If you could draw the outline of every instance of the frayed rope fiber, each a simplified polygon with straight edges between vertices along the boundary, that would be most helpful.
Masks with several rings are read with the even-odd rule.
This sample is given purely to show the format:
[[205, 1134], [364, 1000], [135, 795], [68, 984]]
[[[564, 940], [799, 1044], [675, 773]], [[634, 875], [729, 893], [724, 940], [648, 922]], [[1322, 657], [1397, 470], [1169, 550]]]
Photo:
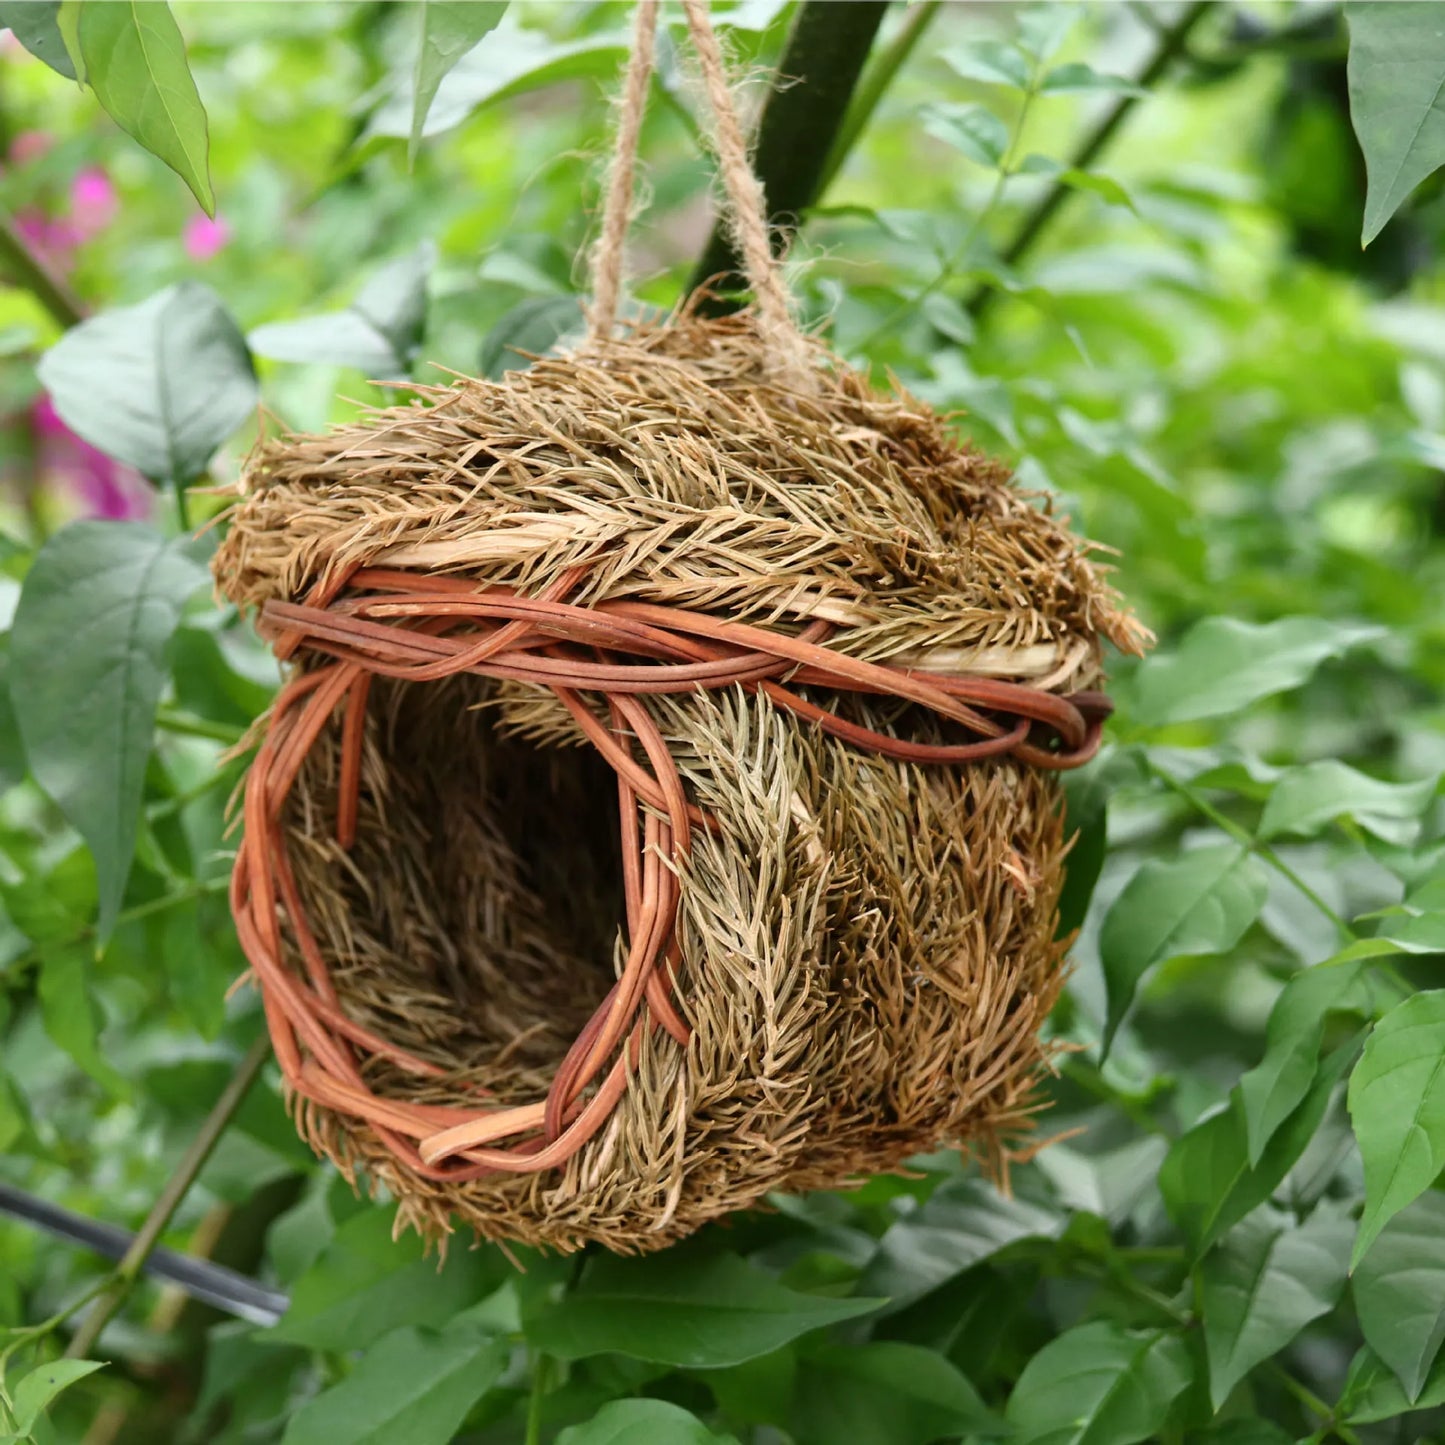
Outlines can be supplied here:
[[[223, 593], [249, 609], [290, 671], [248, 773], [231, 903], [302, 1135], [352, 1177], [359, 1168], [399, 1199], [401, 1220], [440, 1240], [459, 1222], [483, 1236], [572, 1249], [592, 1239], [622, 1252], [656, 1248], [768, 1193], [841, 1186], [947, 1141], [1005, 1159], [1028, 1129], [1048, 1051], [1037, 1035], [1063, 977], [1055, 926], [1064, 842], [1056, 773], [1093, 755], [1103, 720], [1102, 643], [1137, 652], [1144, 638], [1069, 532], [1015, 490], [1003, 468], [953, 443], [940, 419], [909, 397], [880, 395], [781, 315], [703, 319], [692, 310], [616, 333], [620, 250], [582, 347], [494, 383], [465, 379], [330, 433], [268, 440], [250, 460], [214, 570]], [[726, 87], [709, 82], [707, 6], [685, 0], [718, 133], [736, 125]], [[643, 0], [620, 132], [645, 77], [657, 7]], [[629, 214], [635, 123], [624, 167], [614, 161], [603, 220]], [[730, 203], [762, 225], [762, 200], [726, 182]]]

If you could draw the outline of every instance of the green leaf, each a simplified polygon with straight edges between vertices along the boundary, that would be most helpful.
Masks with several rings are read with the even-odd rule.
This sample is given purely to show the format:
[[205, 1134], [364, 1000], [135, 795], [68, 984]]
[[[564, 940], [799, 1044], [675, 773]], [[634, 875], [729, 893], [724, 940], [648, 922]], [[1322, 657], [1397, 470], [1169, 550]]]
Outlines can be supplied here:
[[852, 1445], [926, 1445], [945, 1436], [1004, 1433], [1006, 1428], [985, 1406], [970, 1382], [951, 1362], [928, 1348], [892, 1341], [878, 1341], [854, 1347], [831, 1347], [809, 1355], [801, 1364], [797, 1380], [794, 1423], [791, 1432], [800, 1445], [830, 1445], [845, 1440]]
[[85, 69], [85, 79], [104, 108], [121, 128], [175, 171], [185, 181], [208, 216], [214, 216], [215, 206], [208, 168], [208, 135], [206, 115], [187, 62], [184, 40], [165, 0], [82, 0], [78, 20], [78, 41]]
[[1111, 1323], [1090, 1323], [1066, 1331], [1033, 1356], [1018, 1379], [1007, 1405], [1006, 1418], [1014, 1428], [1016, 1445], [1129, 1445], [1158, 1437], [1174, 1401], [1190, 1385], [1192, 1373], [1188, 1350], [1181, 1339], [1171, 1334], [1126, 1332]]
[[1271, 1012], [1266, 1031], [1266, 1051], [1261, 1062], [1242, 1076], [1238, 1086], [1248, 1141], [1248, 1163], [1256, 1166], [1270, 1140], [1308, 1093], [1319, 1069], [1319, 1053], [1327, 1017], [1331, 1012], [1366, 1008], [1370, 997], [1363, 964], [1351, 960], [1333, 959], [1295, 974], [1284, 987]]
[[1191, 1433], [1190, 1439], [1201, 1445], [1295, 1445], [1295, 1436], [1268, 1421], [1257, 1419], [1236, 1418], [1215, 1424], [1198, 1435]]
[[505, 1344], [461, 1329], [440, 1333], [406, 1325], [382, 1337], [366, 1351], [343, 1381], [303, 1404], [288, 1423], [281, 1445], [391, 1445], [402, 1440], [408, 1445], [449, 1445], [473, 1404], [497, 1382], [511, 1352]]
[[0, 1153], [10, 1153], [18, 1142], [32, 1134], [33, 1126], [26, 1101], [10, 1076], [0, 1071]]
[[[522, 28], [509, 18], [494, 30], [487, 44], [474, 46], [461, 56], [440, 80], [420, 131], [423, 138], [437, 135], [457, 125], [478, 109], [546, 86], [572, 80], [599, 80], [611, 85], [629, 50], [629, 38], [618, 34], [594, 35], [579, 41], [556, 43], [538, 30]], [[403, 86], [372, 115], [366, 135], [409, 138], [413, 135], [415, 104], [408, 84]]]
[[1078, 14], [1070, 7], [1042, 0], [1042, 3], [1031, 4], [1019, 12], [1017, 19], [1019, 42], [1025, 51], [1039, 61], [1047, 61], [1058, 51], [1078, 20]]
[[1086, 1153], [1059, 1141], [1040, 1153], [1036, 1167], [1050, 1180], [1062, 1205], [1094, 1215], [1112, 1224], [1123, 1224], [1137, 1208], [1144, 1194], [1151, 1193], [1158, 1169], [1168, 1148], [1168, 1140], [1156, 1135], [1132, 1138], [1117, 1147]]
[[92, 996], [92, 972], [94, 965], [85, 948], [77, 944], [46, 953], [39, 972], [38, 991], [42, 1018], [47, 1034], [89, 1075], [115, 1096], [124, 1098], [130, 1095], [130, 1086], [99, 1050], [99, 1036], [102, 1018]]
[[483, 342], [479, 359], [481, 374], [495, 380], [509, 371], [524, 370], [531, 364], [531, 357], [547, 354], [564, 339], [578, 333], [584, 319], [580, 301], [575, 296], [544, 296], [527, 298], [512, 308], [496, 323]]
[[309, 1270], [295, 1283], [286, 1317], [269, 1333], [269, 1338], [325, 1350], [347, 1351], [366, 1348], [389, 1331], [407, 1325], [441, 1328], [461, 1310], [487, 1296], [511, 1269], [499, 1252], [488, 1249], [451, 1251], [443, 1267], [425, 1257], [421, 1241], [411, 1232], [393, 1239], [393, 1210], [372, 1207], [346, 1220]]
[[1288, 771], [1272, 791], [1259, 824], [1259, 837], [1271, 838], [1283, 835], [1314, 836], [1339, 818], [1348, 817], [1370, 833], [1396, 843], [1409, 843], [1417, 833], [1417, 821], [1436, 795], [1438, 784], [1436, 777], [1399, 785], [1380, 781], [1335, 760], [1324, 760]]
[[1420, 1396], [1445, 1340], [1445, 1196], [1430, 1190], [1388, 1222], [1354, 1273], [1352, 1288], [1360, 1325], [1368, 1346], [1391, 1367], [1412, 1404]]
[[1333, 1090], [1354, 1057], [1357, 1044], [1353, 1040], [1337, 1049], [1324, 1060], [1307, 1094], [1272, 1137], [1256, 1166], [1250, 1166], [1245, 1128], [1237, 1096], [1232, 1096], [1230, 1105], [1202, 1120], [1174, 1142], [1159, 1171], [1159, 1187], [1167, 1212], [1188, 1239], [1197, 1257], [1271, 1196], [1305, 1150], [1322, 1121]]
[[23, 1436], [31, 1434], [44, 1411], [61, 1392], [105, 1366], [103, 1362], [69, 1359], [60, 1359], [32, 1369], [14, 1385], [12, 1393], [14, 1419], [19, 1433]]
[[[435, 247], [428, 241], [410, 253], [380, 266], [346, 310], [288, 321], [269, 323], [254, 329], [246, 339], [255, 353], [282, 361], [320, 363], [354, 367], [373, 377], [390, 379], [408, 374], [421, 348], [426, 319], [428, 278], [435, 262]], [[471, 0], [448, 1], [439, 8], [471, 9]], [[437, 9], [441, 0], [428, 0], [428, 8]]]
[[1385, 943], [1403, 951], [1415, 953], [1445, 952], [1445, 879], [1434, 876], [1413, 887], [1401, 905], [1382, 911], [1378, 938], [1370, 941]]
[[235, 956], [234, 926], [222, 900], [204, 895], [191, 902], [166, 910], [156, 930], [172, 1002], [201, 1036], [211, 1041], [218, 1037], [225, 1023], [226, 992], [245, 964]]
[[66, 78], [77, 80], [76, 70], [68, 52], [59, 24], [60, 0], [5, 0], [0, 5], [0, 26], [10, 30], [25, 50]]
[[857, 1286], [862, 1293], [887, 1297], [891, 1314], [1014, 1243], [1026, 1239], [1058, 1237], [1067, 1221], [1064, 1217], [1017, 1197], [1007, 1197], [981, 1179], [950, 1180], [937, 1189], [923, 1206], [890, 1226], [880, 1242], [877, 1255], [864, 1271]]
[[0, 895], [9, 918], [27, 938], [39, 945], [71, 943], [85, 933], [96, 906], [95, 867], [89, 851], [78, 845], [42, 874], [33, 873], [12, 884], [0, 877]]
[[1134, 997], [1139, 982], [1149, 967], [1175, 956], [1223, 953], [1233, 947], [1257, 918], [1267, 895], [1267, 880], [1258, 859], [1235, 844], [1219, 844], [1193, 850], [1169, 861], [1150, 860], [1141, 866], [1112, 905], [1102, 924], [1099, 947], [1108, 996], [1108, 1010], [1103, 1045], [1106, 1052]]
[[1384, 635], [1381, 628], [1310, 617], [1291, 617], [1260, 625], [1223, 617], [1209, 617], [1193, 626], [1173, 652], [1153, 658], [1139, 670], [1133, 712], [1137, 722], [1152, 726], [1227, 715], [1241, 711], [1265, 697], [1293, 689], [1303, 683], [1322, 662]]
[[1032, 153], [1017, 167], [1021, 174], [1045, 175], [1072, 189], [1096, 194], [1110, 204], [1124, 207], [1137, 213], [1136, 203], [1127, 188], [1116, 179], [1098, 172], [1064, 167], [1049, 157]]
[[1345, 6], [1349, 29], [1348, 81], [1351, 117], [1366, 163], [1367, 191], [1361, 239], [1362, 247], [1374, 239], [1417, 185], [1445, 163], [1445, 20], [1435, 6], [1384, 0], [1353, 0]]
[[737, 1445], [733, 1436], [715, 1434], [690, 1412], [677, 1405], [658, 1399], [641, 1398], [614, 1401], [602, 1407], [587, 1423], [567, 1427], [557, 1435], [555, 1445]]
[[1128, 750], [1112, 750], [1085, 768], [1065, 774], [1065, 822], [1073, 837], [1066, 863], [1064, 882], [1059, 901], [1058, 933], [1062, 938], [1083, 924], [1107, 851], [1107, 812], [1109, 801], [1120, 786], [1137, 778], [1139, 767], [1136, 755]]
[[1367, 1345], [1359, 1350], [1351, 1362], [1335, 1414], [1351, 1423], [1369, 1423], [1392, 1419], [1414, 1410], [1435, 1409], [1445, 1403], [1445, 1359], [1439, 1360], [1416, 1399], [1408, 1399], [1391, 1368]]
[[1353, 1222], [1340, 1207], [1324, 1202], [1302, 1224], [1266, 1206], [1247, 1216], [1203, 1259], [1200, 1267], [1201, 1305], [1213, 1407], [1217, 1412], [1239, 1381], [1259, 1363], [1282, 1350], [1309, 1322], [1332, 1310], [1345, 1285]]
[[599, 1257], [569, 1297], [544, 1309], [528, 1326], [527, 1334], [537, 1349], [569, 1361], [609, 1352], [676, 1367], [701, 1368], [731, 1365], [765, 1354], [812, 1330], [875, 1311], [883, 1301], [864, 1298], [831, 1298], [791, 1290], [731, 1253], [683, 1260], [671, 1255], [631, 1259]]
[[1350, 1114], [1364, 1169], [1366, 1201], [1352, 1258], [1352, 1268], [1359, 1264], [1384, 1225], [1433, 1183], [1445, 1166], [1445, 989], [1417, 994], [1395, 1007], [1376, 1025], [1350, 1080], [1348, 1100]]
[[422, 0], [418, 7], [418, 48], [412, 79], [412, 116], [408, 156], [414, 159], [422, 137], [427, 116], [440, 84], [461, 58], [497, 25], [506, 11], [508, 0]]
[[166, 288], [137, 305], [110, 309], [72, 328], [41, 359], [37, 371], [63, 421], [88, 442], [152, 478], [181, 486], [201, 476], [215, 450], [251, 415], [259, 396], [246, 342], [219, 297], [208, 286], [188, 281]]
[[1086, 91], [1105, 91], [1110, 93], [1138, 97], [1147, 96], [1148, 92], [1126, 77], [1098, 72], [1084, 62], [1071, 62], [1053, 68], [1047, 73], [1040, 88], [1042, 93], [1056, 93]]
[[941, 52], [940, 57], [959, 77], [988, 83], [1003, 84], [1024, 91], [1029, 85], [1031, 67], [1028, 57], [1016, 46], [1000, 40], [982, 40], [962, 46], [951, 47]]
[[185, 601], [208, 577], [196, 542], [169, 539], [140, 523], [80, 522], [60, 530], [42, 548], [25, 580], [11, 636], [13, 675], [26, 681], [11, 694], [33, 775], [87, 842], [95, 861], [99, 894], [99, 938], [108, 938], [122, 900], [133, 857], [156, 708], [165, 679], [165, 654]]
[[10, 696], [10, 635], [0, 636], [0, 794], [22, 780], [26, 770], [24, 747]]
[[1009, 143], [1009, 133], [1006, 124], [986, 107], [979, 104], [936, 104], [925, 107], [923, 112], [924, 128], [929, 134], [949, 145], [980, 165], [996, 169], [1001, 165]]

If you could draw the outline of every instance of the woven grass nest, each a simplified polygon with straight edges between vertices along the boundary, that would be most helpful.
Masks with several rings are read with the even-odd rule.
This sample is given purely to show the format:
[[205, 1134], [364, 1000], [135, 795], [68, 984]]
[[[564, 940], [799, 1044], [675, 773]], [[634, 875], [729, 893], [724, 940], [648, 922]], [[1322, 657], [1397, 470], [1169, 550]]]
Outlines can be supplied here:
[[1140, 634], [1074, 536], [1013, 486], [1004, 467], [954, 443], [938, 415], [904, 395], [881, 396], [814, 342], [811, 385], [796, 389], [765, 367], [750, 320], [684, 313], [491, 382], [466, 379], [322, 436], [286, 436], [259, 447], [214, 566], [222, 592], [258, 617], [292, 671], [251, 771], [232, 900], [303, 1136], [349, 1174], [360, 1168], [400, 1200], [401, 1219], [436, 1240], [460, 1223], [484, 1237], [571, 1248], [593, 1239], [621, 1252], [655, 1249], [767, 1194], [839, 1187], [945, 1142], [1005, 1156], [1027, 1130], [1047, 1050], [1038, 1033], [1063, 978], [1055, 913], [1066, 841], [1057, 776], [1098, 742], [1102, 642], [1135, 652]]

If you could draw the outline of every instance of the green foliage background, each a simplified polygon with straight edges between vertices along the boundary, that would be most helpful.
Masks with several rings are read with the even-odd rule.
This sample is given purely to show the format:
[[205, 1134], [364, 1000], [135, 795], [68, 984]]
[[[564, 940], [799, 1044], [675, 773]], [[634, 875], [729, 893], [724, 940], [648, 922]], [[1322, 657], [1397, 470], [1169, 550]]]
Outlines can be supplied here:
[[[560, 1260], [454, 1247], [441, 1270], [296, 1141], [269, 1073], [249, 1092], [163, 1237], [290, 1290], [283, 1322], [264, 1330], [109, 1274], [96, 1258], [0, 1218], [0, 1440], [444, 1445], [444, 1441], [909, 1445], [965, 1439], [1093, 1445], [1445, 1440], [1445, 994], [1437, 974], [1445, 944], [1445, 649], [1445, 278], [1436, 255], [1445, 10], [1378, 2], [1341, 14], [1328, 6], [1202, 6], [1174, 63], [1140, 96], [1130, 89], [1184, 13], [1171, 6], [892, 6], [859, 95], [877, 100], [790, 253], [794, 290], [843, 355], [938, 405], [1112, 550], [1118, 584], [1161, 640], [1144, 665], [1118, 664], [1107, 752], [1069, 784], [1077, 841], [1064, 911], [1081, 933], [1053, 1032], [1066, 1045], [1040, 1133], [1059, 1139], [997, 1188], [951, 1152], [843, 1195], [782, 1200], [654, 1258]], [[10, 218], [53, 206], [78, 170], [103, 166], [120, 197], [110, 222], [75, 248], [59, 293], [11, 238], [0, 245], [0, 391], [7, 486], [0, 584], [9, 695], [0, 710], [0, 1181], [111, 1223], [139, 1225], [262, 1026], [226, 914], [228, 747], [265, 706], [277, 674], [245, 624], [198, 592], [208, 543], [187, 540], [253, 438], [255, 398], [292, 426], [315, 427], [388, 395], [367, 378], [502, 369], [572, 330], [627, 10], [613, 5], [264, 4], [155, 5], [6, 5], [4, 18], [36, 53], [88, 76], [84, 91], [12, 44], [0, 54], [1, 205]], [[672, 306], [709, 234], [708, 173], [673, 28], [644, 136], [651, 204], [634, 248], [639, 303]], [[25, 420], [43, 385], [72, 429], [158, 483], [151, 521], [73, 521]], [[754, 0], [716, 8], [743, 62], [776, 63], [795, 7]], [[127, 1301], [90, 1353], [105, 1369], [53, 1363], [94, 1290]], [[196, 260], [182, 238], [196, 211], [187, 183], [227, 228], [224, 246]], [[1099, 155], [1079, 164], [1086, 136], [1131, 95], [1134, 107]], [[459, 58], [414, 138], [413, 89]], [[1062, 202], [1022, 247], [1028, 215], [1056, 191]], [[65, 332], [69, 290], [98, 316]], [[16, 137], [40, 130], [50, 147], [17, 160]]]

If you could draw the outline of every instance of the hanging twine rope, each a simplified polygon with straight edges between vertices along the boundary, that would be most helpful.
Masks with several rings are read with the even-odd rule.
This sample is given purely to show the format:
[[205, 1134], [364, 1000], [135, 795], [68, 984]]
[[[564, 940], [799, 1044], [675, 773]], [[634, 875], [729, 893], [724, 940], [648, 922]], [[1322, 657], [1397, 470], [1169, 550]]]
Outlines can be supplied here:
[[[772, 254], [765, 191], [751, 164], [723, 55], [711, 21], [707, 0], [682, 0], [687, 25], [712, 121], [710, 138], [724, 195], [724, 214], [754, 299], [757, 332], [771, 370], [805, 386], [809, 367], [809, 348], [796, 323], [779, 265]], [[615, 325], [620, 295], [626, 235], [632, 212], [638, 146], [650, 79], [654, 68], [658, 0], [639, 0], [604, 196], [602, 231], [592, 259], [593, 304], [589, 315], [592, 338], [609, 337]]]
[[589, 333], [595, 337], [609, 337], [615, 325], [621, 288], [625, 242], [632, 212], [639, 141], [650, 79], [654, 68], [655, 36], [659, 5], [657, 0], [639, 0], [636, 10], [633, 41], [624, 80], [615, 139], [604, 191], [602, 229], [591, 259], [592, 304], [589, 313]]

